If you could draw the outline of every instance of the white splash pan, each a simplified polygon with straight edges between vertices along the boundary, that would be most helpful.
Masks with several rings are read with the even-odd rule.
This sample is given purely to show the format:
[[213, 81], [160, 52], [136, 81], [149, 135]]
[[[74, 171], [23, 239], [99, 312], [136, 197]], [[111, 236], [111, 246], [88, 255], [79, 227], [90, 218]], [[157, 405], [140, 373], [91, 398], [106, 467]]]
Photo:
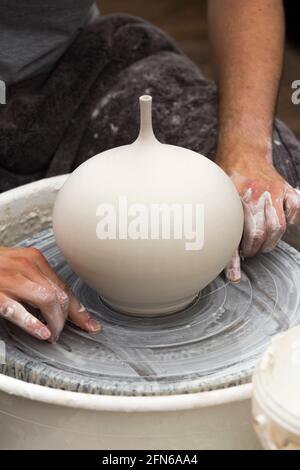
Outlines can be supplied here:
[[0, 375], [0, 449], [183, 449], [251, 449], [260, 448], [251, 423], [251, 401], [252, 385], [248, 384], [221, 390], [184, 395], [157, 397], [124, 397], [92, 395], [58, 390], [26, 383], [16, 379]]
[[[246, 384], [220, 390], [182, 395], [146, 397], [104, 396], [64, 391], [27, 383], [17, 379], [0, 375], [0, 449], [254, 449], [260, 447], [252, 427], [251, 408], [252, 384]], [[2, 194], [0, 200], [0, 244], [6, 246], [15, 244], [27, 236], [51, 226], [51, 214], [56, 194], [67, 176], [58, 176], [20, 187]]]

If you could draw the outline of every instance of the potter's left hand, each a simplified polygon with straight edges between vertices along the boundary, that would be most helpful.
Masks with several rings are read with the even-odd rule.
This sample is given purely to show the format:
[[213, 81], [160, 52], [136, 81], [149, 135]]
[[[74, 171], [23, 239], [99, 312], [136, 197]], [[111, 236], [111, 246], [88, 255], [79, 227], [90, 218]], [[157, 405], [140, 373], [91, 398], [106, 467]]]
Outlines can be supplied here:
[[[0, 247], [0, 315], [20, 327], [28, 333], [41, 340], [47, 340], [51, 342], [57, 341], [67, 318], [87, 332], [97, 332], [101, 329], [99, 323], [91, 317], [84, 307], [80, 304], [66, 284], [58, 277], [40, 251], [34, 248], [16, 248]], [[39, 309], [47, 324], [45, 325], [35, 317], [26, 309], [26, 304]]]
[[[219, 164], [230, 177], [235, 185], [240, 195], [244, 210], [244, 230], [240, 248], [241, 255], [247, 257], [253, 256], [259, 252], [268, 252], [272, 250], [285, 232], [287, 224], [300, 224], [300, 192], [292, 187], [281, 177], [272, 164], [271, 150], [263, 150], [260, 154], [260, 149], [240, 148], [225, 154], [218, 153], [215, 162]], [[233, 282], [239, 281], [241, 274], [239, 253], [237, 252], [225, 270], [227, 279]]]

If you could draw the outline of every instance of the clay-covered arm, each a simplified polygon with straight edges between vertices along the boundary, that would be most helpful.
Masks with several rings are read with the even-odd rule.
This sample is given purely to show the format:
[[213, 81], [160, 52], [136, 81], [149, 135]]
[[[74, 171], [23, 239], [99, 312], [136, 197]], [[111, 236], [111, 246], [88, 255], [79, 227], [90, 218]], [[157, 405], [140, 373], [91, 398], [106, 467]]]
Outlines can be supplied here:
[[[272, 163], [272, 130], [276, 101], [281, 73], [284, 44], [284, 15], [282, 0], [208, 0], [208, 15], [209, 31], [219, 93], [219, 128], [216, 161], [231, 177], [239, 192], [244, 206], [245, 222], [243, 239], [240, 247], [244, 256], [253, 256], [259, 251], [271, 251], [285, 231], [286, 223], [300, 223], [300, 196], [276, 171]], [[227, 277], [235, 282], [240, 277], [239, 258], [237, 254], [227, 269]]]

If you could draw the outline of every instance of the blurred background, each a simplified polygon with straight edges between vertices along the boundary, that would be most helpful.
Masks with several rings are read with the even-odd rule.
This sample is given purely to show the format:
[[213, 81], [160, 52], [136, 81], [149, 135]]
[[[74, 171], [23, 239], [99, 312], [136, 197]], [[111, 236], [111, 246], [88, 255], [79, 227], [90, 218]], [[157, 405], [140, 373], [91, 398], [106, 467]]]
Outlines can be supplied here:
[[[153, 0], [149, 1], [135, 0], [100, 0], [101, 14], [116, 13], [120, 12], [140, 16], [158, 26], [174, 38], [179, 46], [201, 69], [204, 75], [210, 79], [214, 79], [210, 61], [210, 57], [206, 19], [206, 0]], [[283, 75], [280, 90], [277, 114], [296, 134], [300, 139], [300, 105], [294, 105], [291, 100], [292, 89], [291, 85], [294, 80], [300, 80], [300, 47], [296, 43], [300, 44], [300, 29], [298, 25], [300, 20], [299, 7], [300, 1], [287, 0], [286, 4], [289, 23], [288, 28]]]

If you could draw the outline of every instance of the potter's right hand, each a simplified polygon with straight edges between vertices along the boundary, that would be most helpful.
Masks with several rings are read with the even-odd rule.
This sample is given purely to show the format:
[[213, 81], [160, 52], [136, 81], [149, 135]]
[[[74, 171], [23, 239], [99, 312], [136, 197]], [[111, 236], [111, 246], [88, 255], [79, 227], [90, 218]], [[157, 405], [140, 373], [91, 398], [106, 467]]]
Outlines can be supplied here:
[[[79, 327], [88, 332], [97, 332], [101, 329], [99, 323], [90, 316], [83, 306], [79, 303], [70, 290], [56, 275], [40, 251], [34, 248], [10, 248], [0, 247], [0, 316], [17, 325], [31, 335], [41, 340], [57, 341], [68, 317]], [[46, 325], [29, 313], [24, 304], [39, 309], [46, 322]]]
[[[274, 249], [284, 233], [287, 225], [300, 225], [300, 195], [299, 191], [291, 187], [276, 170], [272, 163], [272, 151], [270, 145], [261, 156], [257, 149], [252, 150], [248, 145], [247, 147], [223, 154], [218, 153], [216, 161], [228, 174], [239, 192], [244, 210], [244, 231], [240, 246], [240, 251], [243, 257], [251, 257], [260, 252], [266, 253]], [[239, 252], [237, 252], [225, 270], [227, 279], [233, 282], [239, 281], [241, 276]]]

